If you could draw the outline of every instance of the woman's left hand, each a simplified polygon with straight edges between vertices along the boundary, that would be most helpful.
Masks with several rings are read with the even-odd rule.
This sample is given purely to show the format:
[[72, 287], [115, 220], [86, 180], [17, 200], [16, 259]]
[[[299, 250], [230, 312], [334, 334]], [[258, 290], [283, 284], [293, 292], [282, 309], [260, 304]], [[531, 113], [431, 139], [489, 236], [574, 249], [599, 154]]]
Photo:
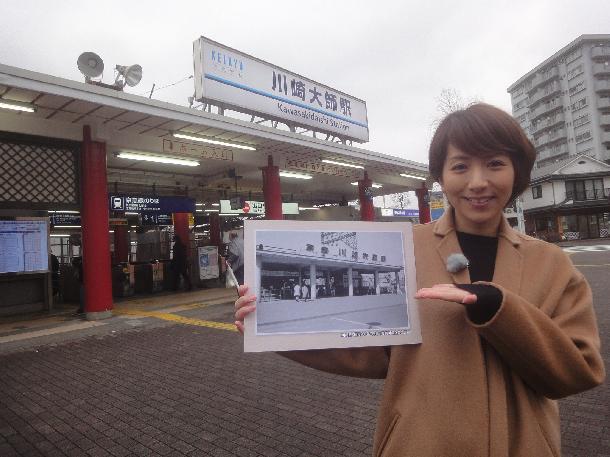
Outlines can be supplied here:
[[457, 287], [453, 284], [437, 284], [429, 288], [423, 288], [417, 291], [414, 298], [423, 299], [437, 299], [454, 302], [467, 305], [476, 303], [477, 299], [476, 295]]

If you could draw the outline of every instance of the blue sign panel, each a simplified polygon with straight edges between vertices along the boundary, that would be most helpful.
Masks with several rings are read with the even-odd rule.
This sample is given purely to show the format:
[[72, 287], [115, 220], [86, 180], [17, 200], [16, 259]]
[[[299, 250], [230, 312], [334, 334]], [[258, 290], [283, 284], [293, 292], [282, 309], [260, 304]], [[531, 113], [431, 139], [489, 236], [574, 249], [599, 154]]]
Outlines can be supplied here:
[[154, 213], [146, 212], [142, 214], [142, 225], [146, 226], [169, 225], [173, 224], [172, 214], [158, 213]]
[[147, 213], [160, 213], [169, 214], [182, 212], [191, 213], [195, 213], [195, 200], [189, 197], [173, 196], [168, 197], [156, 196], [126, 195], [111, 195], [109, 197], [109, 208], [111, 211]]
[[419, 217], [419, 210], [409, 209], [393, 209], [393, 214], [394, 216], [403, 217], [410, 217], [415, 218]]

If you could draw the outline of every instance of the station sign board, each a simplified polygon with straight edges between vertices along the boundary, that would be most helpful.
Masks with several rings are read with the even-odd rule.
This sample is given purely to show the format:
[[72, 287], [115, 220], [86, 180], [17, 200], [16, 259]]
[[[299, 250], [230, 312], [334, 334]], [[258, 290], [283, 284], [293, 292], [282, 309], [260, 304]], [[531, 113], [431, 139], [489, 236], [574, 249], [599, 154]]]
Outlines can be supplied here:
[[369, 140], [369, 135], [366, 102], [337, 90], [206, 38], [202, 36], [193, 43], [195, 77], [195, 96], [198, 101], [215, 103], [244, 112], [266, 116], [291, 124], [326, 132], [357, 141], [365, 142]]
[[314, 162], [298, 159], [293, 159], [287, 158], [282, 160], [282, 169], [285, 170], [325, 174], [335, 176], [339, 176], [351, 179], [362, 179], [362, 170], [351, 168], [347, 168], [343, 166], [333, 164], [329, 164], [318, 161]]
[[224, 148], [214, 148], [209, 145], [197, 145], [178, 141], [171, 139], [163, 139], [162, 148], [164, 153], [178, 153], [183, 154], [196, 155], [201, 159], [207, 159], [231, 161], [233, 160], [233, 152]]
[[110, 211], [148, 213], [162, 213], [167, 214], [183, 212], [188, 213], [195, 213], [195, 200], [189, 197], [175, 196], [164, 197], [162, 196], [146, 196], [129, 194], [123, 195], [109, 194], [109, 207]]
[[[240, 215], [242, 214], [265, 215], [265, 203], [263, 202], [245, 200], [242, 208], [232, 210], [230, 200], [220, 200], [220, 214], [233, 214]], [[282, 203], [282, 213], [284, 214], [299, 215], [299, 210], [298, 203]]]
[[50, 224], [57, 227], [62, 226], [77, 226], [81, 225], [81, 218], [80, 214], [68, 213], [55, 213], [50, 216]]

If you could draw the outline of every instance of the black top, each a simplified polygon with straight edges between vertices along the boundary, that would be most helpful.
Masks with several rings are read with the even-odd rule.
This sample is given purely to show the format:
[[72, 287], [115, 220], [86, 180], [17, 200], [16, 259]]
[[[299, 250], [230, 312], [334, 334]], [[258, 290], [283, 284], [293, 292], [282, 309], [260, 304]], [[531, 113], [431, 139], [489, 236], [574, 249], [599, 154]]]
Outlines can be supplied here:
[[[497, 252], [498, 238], [471, 234], [460, 232], [456, 232], [461, 249], [463, 253], [469, 261], [469, 270], [471, 282], [483, 281], [488, 282], [492, 281], [495, 268], [495, 264]], [[502, 302], [503, 296], [499, 289], [491, 285], [479, 284], [456, 284], [456, 286], [474, 294], [477, 296], [477, 303], [467, 306], [467, 312], [470, 320], [477, 324], [483, 324], [491, 320], [498, 310]]]
[[494, 272], [497, 249], [498, 241], [498, 237], [493, 237], [469, 234], [457, 231], [458, 240], [463, 253], [469, 261], [469, 269], [471, 282], [482, 281], [492, 282]]

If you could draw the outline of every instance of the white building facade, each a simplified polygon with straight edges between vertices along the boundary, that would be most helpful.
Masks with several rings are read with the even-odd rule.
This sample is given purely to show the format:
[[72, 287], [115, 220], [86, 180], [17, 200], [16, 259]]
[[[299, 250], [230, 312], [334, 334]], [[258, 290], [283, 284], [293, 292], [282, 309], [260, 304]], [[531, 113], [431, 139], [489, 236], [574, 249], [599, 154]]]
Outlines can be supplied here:
[[585, 155], [581, 155], [533, 170], [530, 187], [522, 194], [526, 233], [549, 241], [580, 239], [605, 238], [610, 236], [610, 165]]
[[537, 155], [536, 166], [541, 167], [578, 155], [584, 154], [610, 164], [610, 35], [599, 35], [582, 35], [513, 83], [508, 89], [511, 96], [513, 114], [535, 145]]

